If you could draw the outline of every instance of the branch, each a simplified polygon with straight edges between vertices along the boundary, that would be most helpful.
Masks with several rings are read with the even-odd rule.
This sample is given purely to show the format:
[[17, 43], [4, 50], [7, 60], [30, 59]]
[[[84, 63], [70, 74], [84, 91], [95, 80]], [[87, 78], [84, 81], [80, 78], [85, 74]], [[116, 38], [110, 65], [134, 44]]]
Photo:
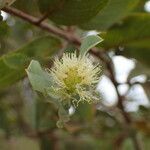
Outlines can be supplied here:
[[[34, 17], [19, 10], [15, 8], [10, 7], [6, 7], [2, 9], [4, 12], [5, 10], [5, 12], [18, 17], [38, 27], [50, 33], [58, 36], [78, 46], [82, 45], [81, 44], [81, 40], [77, 37], [71, 33], [72, 34], [63, 31], [62, 29], [52, 26], [49, 25], [51, 24], [46, 23], [41, 21], [41, 19]], [[105, 61], [105, 57], [103, 53], [99, 51], [100, 52], [95, 52], [98, 50], [93, 48], [94, 49], [91, 49], [90, 53], [91, 53], [95, 56], [99, 58], [101, 58], [102, 61]]]
[[49, 25], [48, 23], [42, 22], [40, 21], [39, 23], [39, 18], [34, 17], [19, 10], [15, 8], [7, 7], [6, 7], [2, 9], [4, 12], [5, 10], [5, 12], [18, 17], [38, 27], [53, 34], [58, 36], [68, 41], [77, 45], [80, 45], [80, 40], [74, 35], [67, 33], [60, 29]]
[[[106, 62], [108, 63], [106, 64], [109, 71], [111, 75], [111, 80], [113, 83], [115, 87], [117, 93], [118, 99], [118, 109], [119, 107], [124, 118], [125, 122], [126, 123], [129, 134], [131, 134], [130, 137], [132, 139], [135, 150], [142, 150], [142, 146], [140, 141], [139, 140], [137, 136], [137, 133], [133, 131], [131, 135], [132, 127], [132, 120], [130, 115], [125, 111], [124, 107], [123, 102], [125, 99], [125, 97], [120, 95], [118, 88], [119, 83], [116, 81], [115, 74], [113, 68], [114, 68], [113, 63], [110, 58], [110, 61]], [[130, 129], [128, 129], [128, 127], [129, 125]], [[130, 130], [131, 128], [131, 132]]]

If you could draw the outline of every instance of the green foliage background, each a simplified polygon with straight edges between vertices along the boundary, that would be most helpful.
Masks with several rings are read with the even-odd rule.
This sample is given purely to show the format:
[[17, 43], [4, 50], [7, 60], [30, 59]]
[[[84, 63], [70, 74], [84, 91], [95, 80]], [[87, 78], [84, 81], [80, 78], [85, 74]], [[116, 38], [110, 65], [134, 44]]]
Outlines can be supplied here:
[[[124, 127], [123, 118], [119, 113], [117, 106], [110, 108], [104, 105], [100, 106], [101, 109], [97, 109], [96, 105], [80, 104], [71, 117], [71, 121], [66, 125], [64, 129], [57, 129], [56, 122], [58, 118], [57, 109], [52, 105], [45, 103], [43, 96], [36, 93], [31, 89], [25, 70], [32, 59], [38, 60], [44, 67], [51, 67], [54, 56], [61, 55], [62, 51], [72, 51], [76, 46], [72, 43], [65, 40], [59, 36], [45, 31], [38, 27], [8, 13], [6, 19], [0, 18], [0, 149], [5, 150], [52, 150], [72, 150], [109, 150], [114, 149], [133, 150], [134, 148], [131, 138], [126, 134], [126, 127]], [[138, 75], [144, 74], [147, 78], [147, 82], [140, 84], [150, 101], [150, 17], [150, 13], [145, 11], [144, 6], [147, 0], [16, 0], [10, 7], [18, 9], [32, 16], [40, 18], [44, 15], [46, 18], [43, 22], [62, 30], [66, 33], [72, 34], [82, 38], [91, 30], [97, 31], [104, 41], [97, 46], [97, 50], [102, 51], [107, 54], [111, 54], [113, 51], [114, 56], [120, 55], [132, 59], [136, 59], [136, 67], [128, 77], [129, 81]], [[137, 133], [142, 143], [144, 150], [150, 150], [150, 111], [149, 107], [140, 106], [136, 112], [129, 112], [134, 121], [131, 126], [132, 130]], [[10, 0], [0, 0], [1, 15], [12, 1]], [[107, 70], [107, 65], [102, 60], [104, 75], [109, 76]], [[138, 94], [129, 99], [127, 97], [125, 101], [134, 101]]]

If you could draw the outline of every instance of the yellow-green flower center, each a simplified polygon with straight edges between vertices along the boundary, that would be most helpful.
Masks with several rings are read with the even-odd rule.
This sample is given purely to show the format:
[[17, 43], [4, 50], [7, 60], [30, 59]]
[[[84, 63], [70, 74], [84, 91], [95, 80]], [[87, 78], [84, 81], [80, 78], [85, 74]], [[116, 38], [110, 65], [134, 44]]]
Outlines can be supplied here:
[[71, 93], [75, 92], [76, 86], [77, 84], [81, 83], [82, 79], [82, 78], [83, 77], [79, 76], [77, 67], [73, 67], [69, 69], [67, 73], [66, 71], [66, 75], [67, 75], [65, 79], [64, 77], [64, 82], [66, 86], [68, 91]]

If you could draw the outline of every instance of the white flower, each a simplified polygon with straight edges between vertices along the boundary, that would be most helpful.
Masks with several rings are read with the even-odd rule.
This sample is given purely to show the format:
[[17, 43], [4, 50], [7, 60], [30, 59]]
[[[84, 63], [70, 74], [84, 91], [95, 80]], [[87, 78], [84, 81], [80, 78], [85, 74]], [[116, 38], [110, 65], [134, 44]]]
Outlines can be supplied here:
[[76, 53], [65, 53], [60, 60], [57, 58], [55, 58], [53, 67], [50, 71], [50, 74], [54, 82], [53, 91], [54, 92], [61, 97], [61, 100], [70, 100], [74, 105], [76, 101], [77, 103], [77, 104], [81, 101], [93, 102], [94, 101], [99, 99], [93, 94], [95, 86], [95, 85], [99, 80], [99, 75], [101, 71], [101, 69], [99, 65], [94, 65], [92, 61], [89, 59], [87, 55], [77, 57]]

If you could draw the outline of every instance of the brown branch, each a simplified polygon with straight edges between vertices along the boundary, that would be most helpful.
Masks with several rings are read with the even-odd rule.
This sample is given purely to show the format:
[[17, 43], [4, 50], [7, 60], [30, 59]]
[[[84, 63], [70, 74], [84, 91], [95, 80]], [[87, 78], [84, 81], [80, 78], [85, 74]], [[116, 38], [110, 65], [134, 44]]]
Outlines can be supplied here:
[[[137, 133], [136, 132], [132, 132], [132, 133], [131, 135], [132, 127], [132, 120], [130, 115], [125, 111], [124, 107], [123, 102], [125, 99], [125, 97], [120, 95], [118, 88], [118, 84], [119, 85], [117, 81], [116, 82], [115, 74], [113, 68], [114, 68], [113, 63], [111, 60], [111, 58], [109, 62], [108, 60], [106, 64], [109, 71], [111, 75], [111, 80], [113, 83], [115, 87], [117, 93], [118, 99], [118, 109], [119, 107], [124, 118], [127, 128], [131, 139], [132, 139], [135, 150], [142, 150], [142, 146], [137, 136]], [[129, 126], [130, 128], [129, 130], [128, 128]]]
[[111, 80], [113, 83], [115, 87], [117, 93], [118, 99], [118, 106], [120, 109], [122, 113], [122, 114], [124, 117], [126, 123], [129, 124], [131, 123], [131, 118], [127, 112], [125, 110], [123, 104], [123, 98], [125, 98], [121, 96], [118, 89], [118, 85], [119, 85], [117, 81], [116, 80], [114, 71], [113, 67], [114, 68], [113, 63], [110, 58], [110, 61], [107, 61], [107, 67], [111, 75]]
[[5, 12], [18, 17], [38, 27], [50, 33], [58, 36], [68, 41], [77, 45], [80, 45], [80, 40], [74, 35], [67, 33], [60, 29], [53, 26], [51, 26], [47, 23], [42, 22], [38, 23], [36, 22], [39, 22], [39, 18], [34, 17], [19, 10], [14, 8], [8, 7], [6, 7], [2, 9], [4, 12], [5, 10]]
[[[62, 30], [62, 29], [52, 26], [44, 22], [41, 22], [46, 18], [44, 17], [41, 19], [39, 19], [23, 12], [14, 8], [8, 7], [6, 7], [1, 10], [5, 11], [5, 12], [18, 17], [40, 28], [48, 32], [64, 39], [72, 43], [77, 46], [80, 46], [81, 42], [79, 38], [74, 35]], [[110, 78], [115, 87], [118, 97], [118, 106], [120, 109], [125, 121], [128, 126], [130, 126], [132, 122], [131, 118], [127, 112], [125, 110], [123, 104], [124, 97], [121, 96], [118, 90], [118, 87], [119, 83], [117, 83], [115, 76], [113, 64], [110, 58], [103, 52], [99, 50], [98, 49], [98, 52], [96, 48], [94, 48], [90, 50], [90, 53], [95, 56], [102, 60], [105, 63], [108, 70], [110, 74]], [[136, 134], [135, 133], [133, 137], [132, 135], [132, 140], [134, 144], [135, 149], [137, 150], [141, 150], [143, 148], [141, 148], [136, 136]]]

